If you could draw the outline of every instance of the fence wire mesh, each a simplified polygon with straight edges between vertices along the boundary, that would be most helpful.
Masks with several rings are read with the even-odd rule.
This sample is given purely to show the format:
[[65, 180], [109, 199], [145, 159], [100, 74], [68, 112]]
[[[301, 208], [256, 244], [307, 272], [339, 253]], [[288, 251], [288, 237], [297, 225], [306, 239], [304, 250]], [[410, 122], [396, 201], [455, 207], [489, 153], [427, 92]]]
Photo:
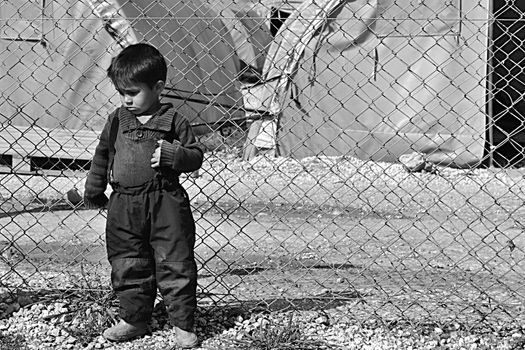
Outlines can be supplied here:
[[290, 309], [321, 308], [350, 305], [348, 316], [365, 322], [372, 319], [387, 323], [402, 320], [415, 324], [446, 319], [470, 325], [504, 327], [523, 320], [525, 257], [523, 198], [525, 46], [524, 3], [516, 1], [409, 0], [337, 1], [194, 0], [190, 2], [98, 0], [68, 1], [4, 1], [0, 9], [1, 20], [0, 209], [0, 284], [4, 291], [93, 290], [109, 287], [109, 271], [104, 244], [105, 211], [85, 210], [81, 201], [84, 179], [101, 129], [109, 112], [118, 105], [118, 97], [104, 74], [110, 59], [123, 47], [142, 40], [152, 43], [165, 54], [170, 70], [164, 99], [175, 104], [191, 121], [207, 152], [201, 171], [182, 178], [191, 198], [197, 226], [196, 252], [199, 269], [199, 302], [204, 305], [242, 304], [251, 308]]

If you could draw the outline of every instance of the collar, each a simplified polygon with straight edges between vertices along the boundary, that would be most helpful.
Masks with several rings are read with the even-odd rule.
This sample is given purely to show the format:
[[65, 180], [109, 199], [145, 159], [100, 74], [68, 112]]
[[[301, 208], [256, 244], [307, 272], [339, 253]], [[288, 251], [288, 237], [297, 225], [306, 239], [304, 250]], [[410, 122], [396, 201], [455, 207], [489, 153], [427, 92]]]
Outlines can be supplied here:
[[149, 121], [145, 124], [140, 123], [136, 117], [124, 107], [120, 107], [118, 115], [119, 117], [119, 126], [123, 132], [137, 129], [141, 127], [153, 130], [163, 131], [167, 132], [171, 130], [171, 127], [173, 122], [173, 118], [175, 114], [175, 110], [170, 102], [165, 104], [162, 104], [160, 109], [155, 113]]

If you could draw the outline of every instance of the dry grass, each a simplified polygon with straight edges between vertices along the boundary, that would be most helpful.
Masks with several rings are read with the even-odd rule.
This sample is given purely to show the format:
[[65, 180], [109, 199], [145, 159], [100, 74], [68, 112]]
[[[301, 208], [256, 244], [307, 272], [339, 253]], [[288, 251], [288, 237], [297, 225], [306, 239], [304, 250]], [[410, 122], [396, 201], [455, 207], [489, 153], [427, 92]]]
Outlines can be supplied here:
[[315, 350], [342, 349], [338, 346], [330, 345], [323, 341], [317, 340], [307, 339], [300, 325], [293, 320], [293, 314], [289, 314], [288, 322], [282, 323], [278, 323], [274, 321], [270, 320], [260, 323], [258, 327], [248, 333], [244, 333], [240, 338], [230, 340], [231, 344], [237, 349], [242, 350]]

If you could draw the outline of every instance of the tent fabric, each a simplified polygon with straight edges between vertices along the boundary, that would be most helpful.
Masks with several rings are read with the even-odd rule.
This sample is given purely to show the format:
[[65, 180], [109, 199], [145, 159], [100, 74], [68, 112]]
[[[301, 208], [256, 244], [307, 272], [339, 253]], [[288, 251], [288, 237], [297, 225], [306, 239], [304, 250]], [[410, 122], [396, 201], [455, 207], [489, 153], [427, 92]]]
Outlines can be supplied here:
[[129, 21], [139, 41], [146, 41], [157, 47], [164, 55], [170, 66], [165, 100], [171, 102], [181, 110], [193, 124], [211, 124], [230, 115], [238, 115], [242, 109], [242, 96], [240, 92], [240, 84], [235, 78], [241, 66], [238, 57], [233, 50], [234, 46], [226, 26], [222, 23], [217, 14], [209, 15], [211, 11], [201, 0], [194, 0], [190, 2], [180, 1], [158, 0], [154, 2], [147, 0], [130, 1], [120, 0], [121, 4], [120, 10]]
[[242, 23], [238, 20], [234, 12], [230, 8], [226, 8], [220, 10], [222, 16], [223, 16], [222, 20], [226, 27], [227, 27], [232, 38], [235, 49], [239, 57], [245, 62], [250, 65], [257, 66], [257, 55], [255, 51], [251, 45], [246, 45], [249, 36], [246, 29]]
[[[106, 116], [118, 100], [111, 85], [106, 78], [105, 68], [109, 65], [112, 55], [116, 54], [120, 48], [105, 30], [103, 21], [95, 16], [87, 3], [74, 1], [65, 6], [50, 2], [43, 9], [39, 3], [9, 2], [11, 6], [1, 6], [2, 17], [14, 19], [3, 23], [0, 41], [0, 89], [2, 90], [0, 122], [5, 125], [24, 126], [32, 125], [51, 128], [62, 127], [70, 129], [89, 128], [102, 128]], [[40, 20], [39, 26], [32, 25], [28, 19]], [[37, 32], [27, 36], [27, 28]], [[18, 7], [24, 7], [24, 11], [20, 11]], [[9, 33], [14, 27], [15, 33]]]
[[266, 26], [264, 20], [258, 16], [256, 12], [248, 10], [239, 9], [234, 11], [237, 18], [246, 29], [247, 36], [245, 42], [249, 44], [253, 47], [253, 50], [256, 56], [256, 61], [248, 64], [253, 65], [256, 69], [262, 71], [270, 45], [273, 40], [270, 30]]
[[273, 39], [269, 30], [265, 25], [266, 18], [260, 18], [256, 12], [247, 8], [243, 8], [234, 3], [226, 7], [222, 1], [210, 2], [209, 8], [218, 13], [219, 17], [227, 28], [231, 36], [236, 53], [243, 62], [255, 68], [259, 71], [262, 71], [268, 49]]
[[[429, 161], [452, 166], [465, 166], [479, 162], [483, 155], [486, 123], [484, 113], [486, 65], [485, 57], [488, 26], [488, 0], [473, 3], [457, 0], [444, 2], [436, 0], [416, 3], [408, 0], [380, 0], [374, 1], [357, 0], [347, 1], [328, 16], [326, 23], [307, 44], [287, 89], [287, 99], [278, 119], [278, 150], [281, 155], [299, 158], [315, 155], [350, 155], [378, 161], [395, 161], [404, 153], [425, 152]], [[271, 47], [267, 67], [286, 56], [284, 50], [274, 55]], [[297, 37], [297, 32], [287, 29], [295, 27], [293, 21], [281, 29], [284, 36]], [[266, 96], [264, 101], [274, 101]], [[270, 109], [277, 109], [270, 104]]]
[[279, 10], [287, 12], [292, 12], [299, 8], [303, 2], [302, 0], [262, 0], [262, 2], [267, 8], [271, 8], [272, 7]]
[[[117, 94], [106, 76], [106, 70], [112, 58], [125, 46], [134, 42], [147, 41], [158, 47], [165, 56], [170, 66], [166, 92], [163, 98], [179, 107], [194, 125], [205, 125], [242, 115], [242, 96], [239, 83], [236, 78], [240, 68], [240, 62], [227, 28], [215, 12], [212, 16], [209, 8], [201, 0], [187, 1], [139, 1], [112, 0], [68, 1], [60, 5], [55, 2], [46, 2], [45, 8], [39, 3], [24, 4], [9, 0], [10, 6], [2, 6], [2, 18], [13, 18], [11, 22], [3, 23], [0, 44], [0, 85], [2, 92], [0, 122], [21, 126], [34, 125], [47, 128], [88, 129], [101, 129], [107, 116], [120, 102]], [[42, 21], [37, 26], [28, 19]], [[11, 40], [26, 36], [31, 40]], [[45, 28], [35, 33], [33, 28]], [[31, 34], [24, 28], [32, 28]]]
[[297, 11], [292, 12], [285, 25], [278, 32], [269, 50], [263, 69], [263, 75], [266, 82], [266, 88], [260, 89], [255, 92], [260, 104], [256, 109], [266, 109], [271, 113], [276, 115], [281, 113], [284, 104], [283, 100], [290, 84], [290, 79], [296, 72], [304, 54], [304, 51], [311, 41], [313, 36], [319, 31], [329, 12], [336, 8], [341, 0], [308, 0], [303, 2]]
[[272, 9], [277, 9], [286, 12], [292, 12], [300, 7], [305, 0], [210, 0], [210, 8], [237, 8], [257, 13], [259, 18], [265, 18], [267, 21], [266, 26], [269, 30], [270, 25], [269, 21]]

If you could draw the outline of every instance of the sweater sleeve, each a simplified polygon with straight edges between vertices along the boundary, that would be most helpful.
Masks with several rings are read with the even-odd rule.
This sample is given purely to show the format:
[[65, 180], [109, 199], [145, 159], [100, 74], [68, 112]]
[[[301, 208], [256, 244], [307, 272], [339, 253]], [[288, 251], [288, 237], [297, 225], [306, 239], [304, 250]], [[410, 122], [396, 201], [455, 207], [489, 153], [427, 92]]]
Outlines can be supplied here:
[[86, 179], [84, 195], [84, 203], [86, 207], [91, 208], [104, 207], [107, 203], [108, 199], [104, 192], [107, 187], [108, 175], [109, 155], [110, 151], [109, 146], [110, 130], [113, 118], [115, 114], [114, 112], [108, 119], [103, 129], [91, 163], [91, 166]]
[[175, 134], [178, 135], [178, 140], [175, 140], [171, 143], [164, 141], [161, 147], [161, 154], [160, 163], [161, 167], [168, 167], [176, 171], [183, 172], [191, 172], [199, 169], [202, 165], [204, 151], [203, 153], [202, 147], [197, 141], [190, 124], [186, 118], [176, 114], [175, 126]]

